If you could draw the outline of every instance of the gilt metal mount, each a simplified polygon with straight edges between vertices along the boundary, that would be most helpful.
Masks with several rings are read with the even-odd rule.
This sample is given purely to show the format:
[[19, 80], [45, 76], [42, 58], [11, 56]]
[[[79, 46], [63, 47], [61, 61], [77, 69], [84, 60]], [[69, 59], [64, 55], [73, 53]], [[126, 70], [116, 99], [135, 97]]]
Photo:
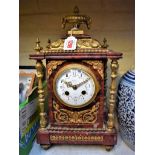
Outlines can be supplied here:
[[88, 29], [90, 29], [91, 21], [92, 21], [90, 17], [88, 16], [79, 14], [79, 8], [76, 6], [75, 5], [73, 12], [74, 14], [73, 15], [69, 15], [62, 18], [62, 28], [65, 28], [66, 24], [70, 24], [74, 26], [72, 27], [75, 28], [79, 29], [79, 28], [81, 24], [85, 24], [86, 25]]

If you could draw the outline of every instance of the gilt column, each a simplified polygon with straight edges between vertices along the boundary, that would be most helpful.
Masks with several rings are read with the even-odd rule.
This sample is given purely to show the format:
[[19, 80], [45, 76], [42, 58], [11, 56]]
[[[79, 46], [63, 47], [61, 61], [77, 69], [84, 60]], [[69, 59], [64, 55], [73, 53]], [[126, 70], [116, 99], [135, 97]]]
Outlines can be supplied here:
[[109, 106], [108, 116], [107, 127], [107, 131], [112, 132], [114, 128], [115, 118], [115, 112], [116, 96], [116, 83], [117, 73], [119, 66], [117, 60], [118, 59], [112, 59], [111, 64], [111, 82], [110, 91]]
[[[40, 112], [39, 116], [40, 114], [40, 129], [45, 129], [47, 125], [47, 115], [45, 111], [45, 98], [43, 86], [43, 79], [44, 73], [43, 69], [44, 71], [44, 66], [42, 62], [42, 60], [38, 59], [36, 63], [37, 76], [38, 80], [38, 99]], [[40, 42], [38, 38], [37, 37], [36, 47], [34, 48], [38, 55], [39, 54], [40, 54], [42, 49], [44, 48], [40, 47]]]

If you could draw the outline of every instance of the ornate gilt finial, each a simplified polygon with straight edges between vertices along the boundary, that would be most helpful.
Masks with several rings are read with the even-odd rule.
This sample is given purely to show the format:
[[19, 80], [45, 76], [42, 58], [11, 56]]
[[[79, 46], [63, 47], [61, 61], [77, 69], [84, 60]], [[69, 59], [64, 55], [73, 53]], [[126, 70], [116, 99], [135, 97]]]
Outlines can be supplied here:
[[43, 48], [40, 46], [40, 42], [39, 38], [37, 38], [36, 45], [37, 46], [33, 49], [37, 52], [38, 55]]
[[79, 14], [79, 8], [76, 6], [75, 5], [73, 12], [75, 14]]
[[66, 24], [70, 24], [73, 25], [73, 28], [79, 28], [81, 24], [86, 24], [87, 28], [90, 29], [91, 22], [91, 18], [88, 16], [79, 14], [79, 8], [76, 6], [75, 5], [73, 12], [74, 14], [66, 16], [62, 18], [62, 28], [65, 28]]
[[106, 49], [110, 46], [107, 44], [107, 39], [105, 38], [104, 37], [103, 42], [102, 48]]
[[51, 40], [49, 38], [48, 40], [48, 45], [46, 47], [49, 51], [51, 44]]

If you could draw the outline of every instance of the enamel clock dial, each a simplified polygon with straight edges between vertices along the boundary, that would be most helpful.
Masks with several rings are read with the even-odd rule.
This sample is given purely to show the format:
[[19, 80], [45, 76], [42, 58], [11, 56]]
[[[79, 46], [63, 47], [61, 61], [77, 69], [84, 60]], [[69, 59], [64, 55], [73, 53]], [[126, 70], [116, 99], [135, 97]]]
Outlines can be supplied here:
[[83, 65], [74, 63], [75, 64], [70, 64], [66, 65], [60, 69], [59, 69], [54, 78], [53, 83], [53, 87], [54, 93], [59, 102], [69, 107], [76, 108], [84, 107], [85, 106], [91, 103], [95, 98], [99, 90], [99, 85], [97, 80], [93, 72], [87, 67]]

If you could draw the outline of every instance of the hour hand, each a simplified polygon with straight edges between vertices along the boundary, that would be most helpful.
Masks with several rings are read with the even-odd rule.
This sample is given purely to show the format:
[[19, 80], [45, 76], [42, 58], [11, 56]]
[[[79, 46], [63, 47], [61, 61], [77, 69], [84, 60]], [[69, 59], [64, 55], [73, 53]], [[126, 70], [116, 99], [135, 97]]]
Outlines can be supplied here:
[[70, 87], [74, 89], [75, 91], [77, 89], [77, 85], [74, 85], [70, 82], [68, 82], [64, 80], [63, 81], [61, 81], [65, 83], [67, 87]]
[[72, 83], [70, 82], [68, 82], [64, 80], [61, 81], [65, 83], [67, 87], [73, 87]]

